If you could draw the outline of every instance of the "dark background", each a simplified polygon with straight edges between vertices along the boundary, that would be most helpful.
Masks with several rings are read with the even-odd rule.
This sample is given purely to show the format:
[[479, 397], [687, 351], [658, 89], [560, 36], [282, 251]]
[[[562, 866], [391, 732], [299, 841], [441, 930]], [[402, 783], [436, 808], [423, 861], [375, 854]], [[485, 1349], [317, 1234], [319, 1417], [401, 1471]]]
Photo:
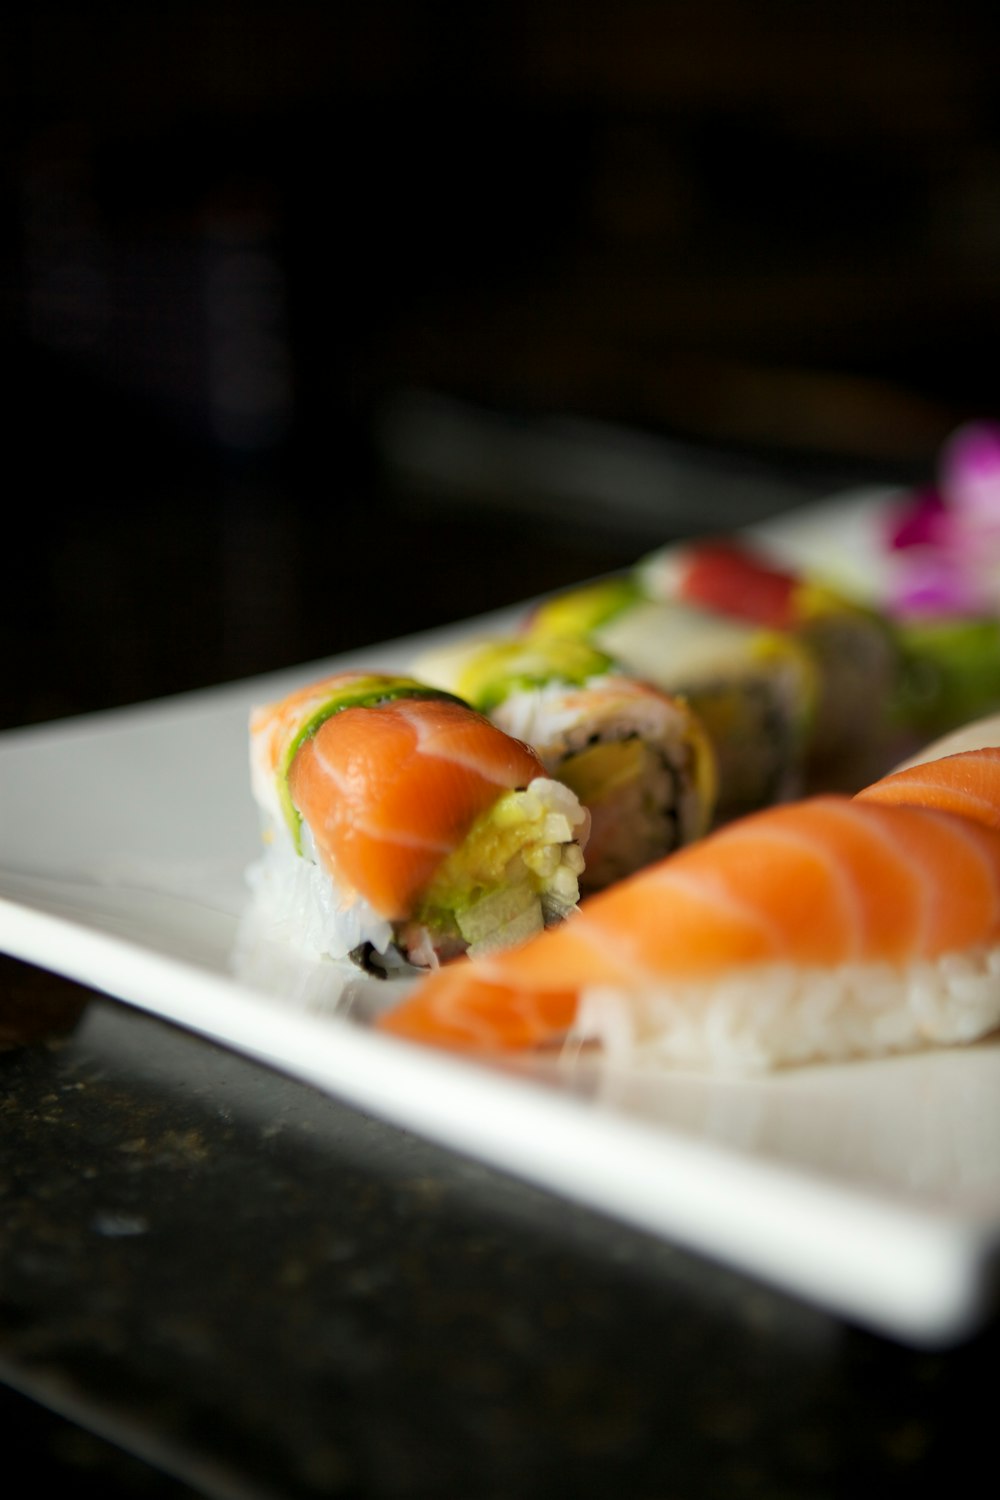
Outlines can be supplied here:
[[[742, 519], [740, 481], [746, 477], [746, 517], [857, 478], [909, 479], [930, 473], [938, 443], [959, 420], [993, 413], [1000, 312], [1000, 99], [995, 8], [950, 3], [802, 5], [787, 0], [477, 4], [174, 3], [112, 4], [5, 7], [0, 73], [8, 121], [0, 167], [8, 518], [18, 539], [6, 570], [7, 724], [138, 699], [330, 654], [583, 577], [679, 531]], [[711, 455], [708, 489], [658, 501], [657, 461], [632, 493], [627, 446], [635, 435], [685, 459]], [[579, 439], [583, 436], [626, 445], [626, 464], [604, 466]], [[569, 445], [539, 455], [532, 443], [554, 423]]]

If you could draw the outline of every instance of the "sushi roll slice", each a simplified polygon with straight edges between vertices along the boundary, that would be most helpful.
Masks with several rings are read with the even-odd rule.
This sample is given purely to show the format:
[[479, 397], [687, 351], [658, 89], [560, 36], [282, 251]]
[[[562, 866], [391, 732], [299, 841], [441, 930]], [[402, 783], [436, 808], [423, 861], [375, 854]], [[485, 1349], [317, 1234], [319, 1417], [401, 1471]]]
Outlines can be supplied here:
[[564, 637], [583, 639], [607, 656], [621, 673], [647, 682], [687, 702], [704, 729], [715, 753], [718, 786], [714, 820], [717, 824], [801, 794], [804, 785], [805, 757], [815, 710], [817, 669], [803, 644], [785, 632], [761, 628], [711, 610], [676, 601], [653, 599], [641, 588], [637, 575], [607, 579], [553, 596], [534, 608], [524, 628], [533, 641]]
[[717, 781], [714, 750], [688, 703], [651, 685], [613, 671], [611, 659], [579, 639], [472, 638], [425, 654], [413, 664], [419, 678], [454, 692], [484, 712], [504, 731], [533, 745], [550, 776], [570, 787], [590, 814], [591, 826], [580, 884], [583, 891], [597, 890], [705, 834], [714, 815]]
[[970, 721], [1000, 711], [1000, 617], [954, 613], [925, 615], [902, 612], [895, 617], [893, 627], [901, 659], [900, 683], [895, 702], [895, 717], [913, 744], [948, 733]]
[[663, 549], [640, 561], [637, 570], [643, 589], [654, 598], [679, 600], [762, 628], [790, 634], [806, 648], [816, 665], [817, 696], [807, 751], [807, 785], [814, 790], [854, 790], [891, 765], [897, 741], [891, 709], [900, 686], [901, 656], [890, 622], [875, 609], [847, 597], [844, 593], [772, 559], [763, 549], [744, 540], [718, 538]]
[[575, 908], [589, 818], [570, 789], [548, 777], [537, 753], [460, 700], [408, 676], [344, 671], [253, 709], [250, 720], [251, 787], [261, 815], [265, 852], [248, 873], [262, 920], [314, 955], [349, 959], [375, 973], [400, 965], [432, 967], [465, 952], [479, 953], [524, 940]]
[[966, 817], [923, 807], [884, 806], [832, 793], [750, 815], [586, 901], [563, 925], [506, 954], [457, 965], [421, 982], [378, 1022], [385, 1031], [414, 1041], [490, 1053], [535, 1049], [594, 1049], [603, 1059], [643, 1067], [749, 1071], [971, 1042], [1000, 1026], [1000, 830]]

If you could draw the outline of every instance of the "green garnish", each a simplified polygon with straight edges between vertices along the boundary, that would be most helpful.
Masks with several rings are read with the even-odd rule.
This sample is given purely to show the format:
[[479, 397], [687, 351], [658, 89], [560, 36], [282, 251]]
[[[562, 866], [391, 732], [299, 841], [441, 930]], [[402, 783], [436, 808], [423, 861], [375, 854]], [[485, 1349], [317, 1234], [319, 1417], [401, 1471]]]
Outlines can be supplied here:
[[611, 670], [612, 659], [581, 638], [547, 637], [486, 642], [466, 664], [458, 678], [457, 685], [462, 696], [483, 712], [489, 713], [515, 691], [537, 689], [554, 682], [576, 687]]
[[536, 638], [554, 637], [573, 638], [586, 637], [644, 597], [640, 583], [630, 575], [603, 580], [559, 594], [539, 605], [530, 622], [530, 634]]

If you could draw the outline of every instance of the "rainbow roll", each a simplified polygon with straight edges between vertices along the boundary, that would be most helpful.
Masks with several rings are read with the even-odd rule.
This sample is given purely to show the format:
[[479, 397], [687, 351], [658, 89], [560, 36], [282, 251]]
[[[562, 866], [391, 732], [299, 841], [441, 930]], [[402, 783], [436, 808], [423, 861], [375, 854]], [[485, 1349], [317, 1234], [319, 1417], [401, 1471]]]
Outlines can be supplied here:
[[261, 819], [265, 852], [248, 873], [261, 922], [314, 956], [347, 959], [375, 973], [400, 964], [432, 968], [465, 952], [482, 953], [521, 941], [576, 908], [589, 819], [572, 790], [548, 777], [537, 753], [452, 695], [405, 676], [344, 671], [254, 709], [250, 721], [250, 781]]
[[642, 588], [653, 598], [683, 602], [763, 630], [782, 633], [807, 652], [815, 667], [816, 695], [806, 749], [807, 782], [824, 790], [854, 788], [885, 768], [893, 756], [893, 713], [901, 680], [902, 659], [895, 633], [885, 615], [819, 580], [769, 556], [764, 549], [743, 539], [715, 538], [662, 549], [639, 561], [636, 572]]
[[422, 679], [455, 692], [490, 716], [495, 725], [535, 748], [548, 774], [572, 789], [591, 816], [581, 890], [597, 890], [704, 834], [714, 815], [717, 781], [714, 752], [705, 731], [687, 702], [654, 686], [612, 670], [611, 659], [581, 640], [551, 638], [534, 640], [512, 637], [469, 640], [425, 654], [413, 666]]
[[526, 624], [526, 636], [536, 644], [555, 638], [576, 638], [605, 655], [621, 673], [642, 680], [687, 703], [705, 732], [716, 758], [717, 783], [714, 823], [719, 823], [797, 795], [803, 787], [806, 751], [816, 704], [816, 668], [808, 651], [788, 633], [762, 629], [712, 611], [684, 603], [649, 597], [636, 575], [609, 578], [552, 596], [535, 608]]

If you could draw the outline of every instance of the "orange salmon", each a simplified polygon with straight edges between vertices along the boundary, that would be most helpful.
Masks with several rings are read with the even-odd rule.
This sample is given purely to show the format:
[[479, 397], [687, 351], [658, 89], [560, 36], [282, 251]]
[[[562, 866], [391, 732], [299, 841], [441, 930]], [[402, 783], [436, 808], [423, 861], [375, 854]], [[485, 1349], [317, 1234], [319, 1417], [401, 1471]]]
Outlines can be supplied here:
[[288, 775], [292, 800], [310, 828], [320, 854], [340, 880], [362, 893], [375, 909], [393, 921], [411, 915], [415, 901], [445, 857], [461, 844], [476, 818], [495, 803], [501, 791], [523, 787], [546, 773], [535, 751], [501, 731], [482, 715], [449, 700], [399, 700], [373, 708], [347, 708], [328, 719], [298, 750]]
[[586, 900], [563, 924], [506, 953], [461, 963], [424, 981], [379, 1023], [386, 1032], [447, 1046], [505, 1050], [559, 1044], [573, 1025], [582, 994], [612, 990], [625, 1005], [639, 993], [720, 981], [735, 972], [750, 974], [778, 965], [831, 974], [844, 965], [884, 964], [899, 967], [1000, 943], [1000, 831], [950, 813], [828, 795], [753, 813]]
[[890, 773], [857, 793], [857, 797], [867, 802], [943, 809], [1000, 829], [1000, 747], [987, 747], [944, 756]]

